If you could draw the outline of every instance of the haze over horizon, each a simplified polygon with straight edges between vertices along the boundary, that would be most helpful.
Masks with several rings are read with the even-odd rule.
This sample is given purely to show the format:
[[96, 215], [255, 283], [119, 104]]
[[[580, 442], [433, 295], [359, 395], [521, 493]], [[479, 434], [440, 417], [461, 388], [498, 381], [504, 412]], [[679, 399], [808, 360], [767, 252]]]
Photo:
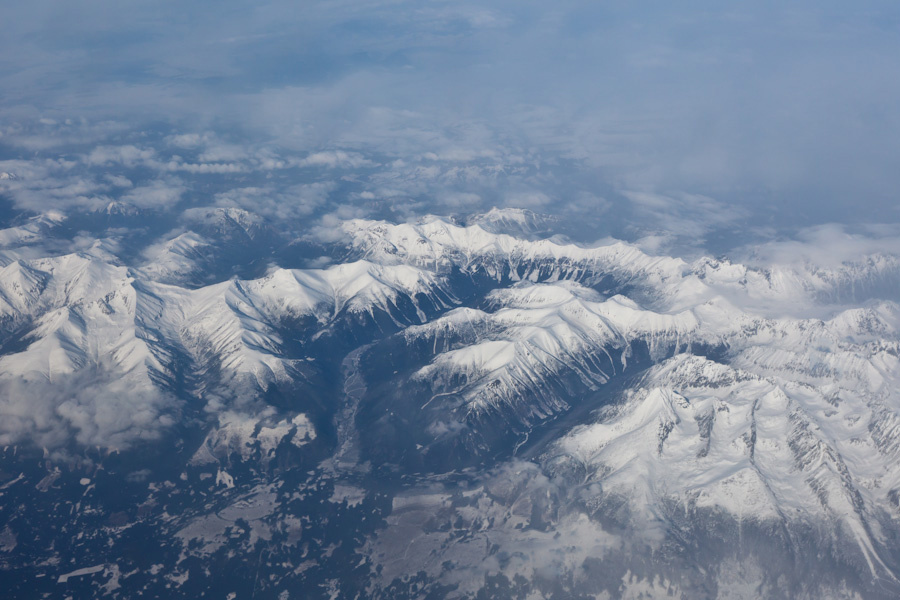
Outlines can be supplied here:
[[[0, 167], [31, 180], [0, 188], [16, 208], [34, 211], [94, 207], [118, 198], [162, 210], [217, 201], [246, 206], [257, 201], [220, 194], [278, 197], [279, 216], [370, 215], [386, 204], [401, 215], [474, 213], [506, 205], [553, 213], [583, 225], [578, 237], [666, 240], [679, 247], [709, 244], [715, 253], [746, 243], [796, 236], [803, 229], [834, 223], [863, 234], [866, 225], [890, 225], [889, 236], [897, 235], [898, 86], [900, 9], [888, 2], [716, 3], [557, 3], [343, 2], [184, 3], [91, 1], [78, 3], [38, 2], [7, 7], [8, 30], [0, 44]], [[132, 187], [110, 183], [115, 173], [127, 177]]]

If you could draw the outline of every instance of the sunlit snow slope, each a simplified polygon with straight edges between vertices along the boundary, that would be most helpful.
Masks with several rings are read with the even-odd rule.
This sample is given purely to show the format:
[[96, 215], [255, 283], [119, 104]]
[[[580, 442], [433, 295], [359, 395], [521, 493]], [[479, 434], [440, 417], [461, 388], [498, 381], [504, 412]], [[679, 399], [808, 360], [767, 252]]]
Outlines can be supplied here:
[[[542, 237], [554, 220], [522, 210], [496, 210], [456, 221], [432, 216], [408, 223], [348, 219], [327, 233], [285, 235], [261, 217], [236, 209], [188, 209], [180, 227], [125, 255], [117, 241], [101, 237], [71, 247], [53, 238], [67, 220], [53, 212], [0, 232], [0, 440], [10, 466], [35, 455], [42, 493], [52, 489], [64, 465], [100, 470], [94, 460], [156, 460], [122, 481], [139, 482], [156, 468], [175, 469], [171, 485], [155, 484], [150, 493], [184, 494], [184, 514], [176, 518], [156, 503], [134, 518], [155, 525], [159, 544], [173, 551], [169, 584], [184, 590], [182, 561], [266, 551], [283, 557], [286, 579], [304, 585], [325, 574], [331, 553], [356, 566], [350, 581], [370, 597], [473, 597], [495, 584], [497, 597], [674, 595], [686, 598], [752, 594], [775, 597], [893, 597], [900, 592], [900, 289], [900, 260], [886, 253], [837, 264], [742, 264], [727, 259], [652, 256], [635, 245], [612, 240], [588, 246]], [[327, 500], [351, 512], [375, 505], [380, 519], [315, 524], [319, 556], [295, 557], [314, 520], [290, 507], [327, 493]], [[248, 537], [229, 538], [216, 516], [250, 510]], [[5, 540], [24, 534], [27, 504], [18, 504]], [[20, 563], [23, 567], [54, 559], [52, 545]], [[227, 494], [221, 503], [210, 501], [203, 485]], [[126, 530], [102, 529], [112, 547]], [[0, 479], [0, 494], [20, 481]]]

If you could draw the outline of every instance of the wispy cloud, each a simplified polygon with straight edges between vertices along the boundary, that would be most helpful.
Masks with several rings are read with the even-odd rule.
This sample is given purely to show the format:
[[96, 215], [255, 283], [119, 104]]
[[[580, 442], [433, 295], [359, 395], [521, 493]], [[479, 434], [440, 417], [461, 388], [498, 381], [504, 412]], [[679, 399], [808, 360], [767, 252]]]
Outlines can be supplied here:
[[[278, 0], [252, 4], [229, 0], [217, 10], [137, 1], [126, 12], [107, 0], [92, 0], [75, 10], [51, 1], [11, 7], [8, 16], [16, 25], [0, 41], [2, 55], [18, 57], [1, 66], [0, 147], [7, 158], [83, 162], [67, 176], [51, 173], [52, 183], [8, 186], [5, 191], [22, 208], [90, 206], [121, 193], [100, 188], [109, 176], [128, 178], [139, 189], [177, 173], [188, 191], [195, 185], [216, 194], [253, 186], [284, 194], [292, 185], [353, 181], [343, 202], [364, 206], [363, 193], [433, 213], [516, 204], [558, 211], [601, 233], [624, 235], [656, 222], [689, 237], [732, 225], [738, 217], [757, 227], [882, 220], [892, 210], [899, 177], [891, 162], [900, 149], [900, 124], [895, 107], [900, 43], [884, 23], [896, 22], [898, 8], [872, 0], [851, 6], [805, 0], [785, 7], [763, 4], [726, 7], [702, 0], [675, 7], [565, 1], [555, 4], [410, 2], [305, 2], [301, 7]], [[657, 213], [633, 194], [668, 198], [668, 209]], [[601, 212], [582, 200], [603, 197]], [[700, 198], [710, 198], [711, 211], [699, 206]]]

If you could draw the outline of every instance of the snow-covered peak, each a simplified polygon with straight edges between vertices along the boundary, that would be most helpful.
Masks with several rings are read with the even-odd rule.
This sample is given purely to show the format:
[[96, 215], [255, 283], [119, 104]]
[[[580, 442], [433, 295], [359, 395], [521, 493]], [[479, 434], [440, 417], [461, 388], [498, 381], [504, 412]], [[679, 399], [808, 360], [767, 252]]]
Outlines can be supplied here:
[[770, 317], [787, 314], [797, 317], [827, 315], [844, 302], [871, 297], [895, 299], [897, 286], [900, 282], [900, 260], [892, 256], [874, 256], [860, 262], [824, 268], [813, 265], [788, 265], [748, 266], [723, 259], [701, 258], [691, 263], [672, 257], [650, 255], [623, 241], [588, 247], [543, 239], [534, 240], [486, 230], [479, 224], [471, 222], [466, 226], [435, 217], [412, 223], [395, 224], [383, 221], [352, 220], [344, 222], [341, 227], [353, 255], [381, 264], [410, 264], [440, 273], [456, 267], [469, 272], [480, 272], [499, 280], [548, 282], [571, 279], [590, 284], [612, 280], [613, 285], [626, 286], [647, 305], [664, 312], [677, 312], [710, 302], [727, 302], [744, 312]]
[[362, 260], [333, 266], [324, 271], [323, 275], [333, 289], [336, 302], [352, 311], [370, 311], [373, 307], [385, 310], [394, 303], [400, 294], [413, 298], [421, 294], [431, 294], [435, 288], [442, 284], [442, 278], [432, 272], [406, 265], [385, 266]]
[[178, 283], [200, 275], [203, 264], [212, 251], [210, 242], [198, 233], [189, 231], [148, 247], [143, 252], [145, 262], [140, 268], [140, 272], [149, 279], [169, 283]]
[[489, 302], [494, 305], [511, 308], [535, 308], [555, 306], [576, 300], [582, 300], [595, 303], [603, 301], [602, 296], [594, 290], [572, 281], [559, 281], [549, 285], [535, 285], [530, 282], [521, 282], [508, 288], [499, 288], [489, 293], [487, 297]]
[[110, 201], [103, 209], [103, 212], [108, 215], [113, 216], [133, 217], [142, 213], [141, 209], [129, 202], [121, 200]]
[[592, 499], [599, 508], [613, 493], [633, 499], [633, 518], [642, 521], [644, 531], [665, 527], [665, 507], [674, 499], [690, 499], [697, 507], [723, 510], [739, 519], [752, 515], [753, 520], [837, 522], [875, 574], [886, 569], [876, 549], [886, 542], [871, 519], [889, 506], [889, 490], [900, 487], [900, 473], [896, 461], [900, 447], [889, 432], [898, 425], [900, 366], [895, 345], [885, 341], [897, 339], [896, 306], [888, 305], [845, 311], [830, 321], [781, 319], [756, 321], [753, 328], [742, 328], [726, 341], [730, 347], [728, 364], [682, 353], [652, 368], [620, 404], [603, 412], [596, 423], [573, 428], [544, 458], [555, 469], [572, 461], [586, 467], [591, 481], [602, 484], [607, 496]]
[[57, 211], [48, 211], [30, 219], [21, 225], [0, 230], [0, 248], [15, 248], [21, 246], [33, 244], [45, 241], [50, 231], [65, 221], [65, 216]]
[[264, 220], [259, 216], [245, 210], [233, 207], [204, 207], [187, 209], [182, 215], [187, 222], [201, 227], [210, 232], [220, 235], [234, 235], [239, 232], [252, 239], [264, 232], [266, 228]]
[[[638, 342], [647, 346], [652, 356], [660, 357], [678, 348], [721, 339], [722, 331], [704, 337], [698, 317], [688, 311], [671, 315], [652, 312], [621, 296], [604, 299], [594, 291], [571, 281], [546, 284], [521, 283], [489, 294], [494, 311], [488, 313], [461, 308], [424, 325], [407, 329], [404, 335], [409, 339], [451, 340], [451, 346], [414, 374], [414, 379], [429, 383], [435, 393], [445, 395], [453, 390], [463, 398], [471, 411], [499, 410], [522, 403], [521, 398], [531, 398], [543, 388], [561, 377], [573, 377], [591, 390], [627, 368], [631, 345]], [[544, 411], [560, 410], [564, 405], [543, 407]]]
[[[7, 315], [23, 318], [36, 315], [47, 310], [82, 304], [100, 298], [130, 281], [127, 267], [114, 265], [105, 260], [108, 256], [98, 257], [88, 253], [75, 253], [55, 257], [16, 261], [0, 270], [0, 296], [5, 302]], [[102, 247], [98, 247], [97, 251], [103, 255]]]
[[828, 329], [837, 335], [856, 343], [864, 343], [895, 338], [900, 330], [900, 306], [892, 302], [881, 302], [868, 307], [847, 309], [841, 312], [827, 322]]
[[547, 231], [550, 226], [558, 220], [552, 216], [539, 214], [527, 209], [515, 208], [498, 208], [494, 207], [488, 212], [470, 217], [465, 221], [469, 225], [477, 225], [489, 232], [499, 234], [503, 233], [512, 235], [527, 236]]
[[483, 270], [492, 277], [549, 281], [578, 278], [598, 278], [605, 274], [616, 274], [624, 278], [635, 278], [659, 281], [681, 277], [687, 265], [681, 259], [649, 256], [634, 246], [621, 242], [595, 247], [587, 247], [544, 240], [529, 241], [509, 235], [492, 233], [477, 225], [460, 226], [438, 219], [420, 223], [393, 224], [382, 221], [369, 221], [356, 219], [342, 223], [342, 229], [354, 251], [365, 258], [384, 264], [408, 263], [436, 270], [445, 270], [453, 266], [468, 270]]

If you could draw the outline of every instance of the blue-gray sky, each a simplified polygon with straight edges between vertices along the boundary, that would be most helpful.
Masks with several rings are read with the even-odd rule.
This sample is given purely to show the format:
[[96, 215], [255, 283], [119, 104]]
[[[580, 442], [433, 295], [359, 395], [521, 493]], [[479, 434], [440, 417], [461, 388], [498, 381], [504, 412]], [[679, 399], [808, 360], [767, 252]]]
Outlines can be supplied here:
[[892, 223], [900, 220], [896, 199], [900, 181], [900, 5], [874, 1], [718, 2], [414, 2], [410, 1], [200, 2], [85, 0], [77, 3], [40, 0], [4, 6], [4, 35], [0, 37], [0, 155], [19, 183], [1, 190], [21, 208], [70, 210], [117, 198], [152, 207], [195, 201], [263, 204], [276, 215], [365, 214], [373, 200], [386, 200], [408, 212], [464, 212], [505, 205], [591, 218], [600, 235], [680, 235], [695, 241], [751, 230], [762, 236], [829, 223]]

